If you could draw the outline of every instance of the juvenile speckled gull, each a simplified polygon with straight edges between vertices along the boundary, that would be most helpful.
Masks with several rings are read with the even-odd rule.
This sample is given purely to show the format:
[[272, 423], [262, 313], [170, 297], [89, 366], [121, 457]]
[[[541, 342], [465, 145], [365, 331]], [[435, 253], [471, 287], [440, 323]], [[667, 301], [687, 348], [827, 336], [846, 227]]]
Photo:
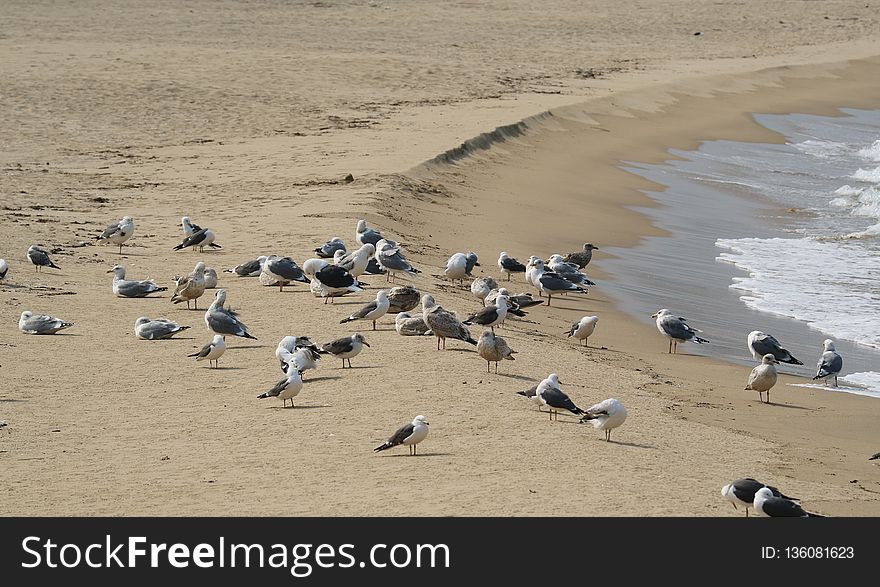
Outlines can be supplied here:
[[404, 445], [408, 446], [410, 455], [414, 457], [417, 453], [417, 444], [424, 440], [428, 434], [428, 429], [429, 423], [427, 419], [424, 415], [417, 415], [411, 423], [402, 426], [384, 443], [374, 448], [374, 452], [379, 452], [400, 445]]
[[495, 364], [495, 372], [497, 375], [498, 369], [498, 363], [503, 360], [516, 360], [512, 355], [516, 352], [511, 349], [503, 338], [495, 335], [491, 330], [485, 330], [478, 340], [476, 347], [478, 354], [487, 361], [487, 373], [490, 372], [490, 366], [493, 361]]
[[395, 318], [395, 328], [398, 334], [405, 336], [419, 336], [432, 335], [433, 333], [429, 328], [421, 315], [413, 316], [406, 312], [399, 312]]
[[417, 307], [421, 301], [421, 295], [419, 290], [409, 285], [405, 286], [396, 286], [391, 288], [388, 293], [389, 307], [389, 313], [407, 312]]
[[206, 284], [204, 276], [205, 268], [205, 262], [199, 261], [194, 268], [193, 272], [179, 280], [174, 293], [170, 300], [175, 304], [185, 301], [189, 310], [190, 306], [190, 301], [193, 301], [195, 310], [197, 308], [197, 299], [203, 295], [206, 288]]
[[422, 299], [423, 315], [424, 320], [437, 339], [437, 349], [445, 348], [446, 338], [458, 339], [473, 345], [478, 343], [471, 335], [468, 328], [459, 320], [455, 314], [438, 305], [430, 294], [425, 294]]
[[772, 353], [767, 353], [762, 359], [762, 363], [754, 368], [750, 374], [745, 390], [753, 390], [759, 392], [759, 400], [763, 402], [763, 393], [767, 392], [767, 398], [766, 403], [770, 404], [769, 397], [769, 391], [777, 383], [777, 371], [775, 366], [778, 362]]
[[592, 256], [592, 251], [599, 248], [590, 243], [585, 243], [582, 251], [569, 253], [564, 259], [564, 261], [574, 263], [581, 269], [590, 263]]
[[473, 280], [471, 284], [471, 291], [476, 298], [480, 300], [483, 305], [486, 306], [486, 297], [494, 290], [498, 288], [498, 284], [494, 278], [486, 276], [487, 277], [478, 277]]

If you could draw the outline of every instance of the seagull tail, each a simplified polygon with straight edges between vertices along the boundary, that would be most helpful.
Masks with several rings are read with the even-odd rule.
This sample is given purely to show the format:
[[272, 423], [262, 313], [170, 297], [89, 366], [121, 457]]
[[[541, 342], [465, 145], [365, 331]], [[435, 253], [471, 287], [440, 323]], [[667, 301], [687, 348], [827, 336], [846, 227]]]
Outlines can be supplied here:
[[184, 244], [182, 243], [173, 247], [173, 250], [180, 250], [184, 248]]
[[804, 365], [801, 361], [790, 355], [789, 355], [787, 360], [782, 361], [784, 362], [796, 365]]
[[822, 518], [826, 517], [826, 516], [819, 514], [807, 512], [807, 517], [817, 517]]
[[693, 339], [692, 339], [694, 343], [700, 344], [709, 343], [710, 341], [701, 337], [695, 335]]
[[62, 322], [60, 329], [63, 329], [71, 327], [75, 324], [74, 323]]
[[55, 263], [50, 260], [48, 266], [52, 268], [60, 269], [60, 267], [55, 264]]
[[187, 357], [195, 357], [199, 356], [200, 352], [194, 352], [196, 353], [188, 354]]
[[350, 316], [348, 317], [343, 319], [338, 323], [343, 324], [354, 320], [356, 319]]
[[249, 333], [247, 332], [245, 332], [239, 336], [249, 339], [257, 340], [257, 338], [253, 336]]
[[157, 287], [157, 288], [152, 291], [155, 292], [159, 292], [166, 291], [169, 289], [166, 287]]
[[272, 395], [271, 392], [265, 392], [257, 396], [258, 399], [263, 399], [271, 397], [276, 397]]
[[221, 249], [222, 247], [221, 245], [212, 242], [207, 246], [214, 248]]
[[392, 445], [388, 442], [386, 442], [381, 445], [373, 449], [375, 453], [376, 452], [379, 452], [387, 449], [392, 447]]
[[473, 345], [477, 345], [477, 341], [471, 336], [468, 336], [468, 338], [464, 340], [466, 342]]

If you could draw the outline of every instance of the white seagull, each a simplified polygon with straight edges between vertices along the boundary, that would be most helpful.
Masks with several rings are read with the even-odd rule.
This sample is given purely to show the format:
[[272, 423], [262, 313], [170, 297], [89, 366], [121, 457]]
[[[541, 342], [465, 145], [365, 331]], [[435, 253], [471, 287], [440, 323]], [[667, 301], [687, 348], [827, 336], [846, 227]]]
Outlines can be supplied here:
[[0, 280], [5, 279], [6, 276], [9, 268], [8, 263], [5, 259], [0, 259]]
[[395, 328], [398, 334], [405, 336], [424, 336], [433, 334], [421, 315], [413, 316], [406, 312], [399, 312], [395, 318]]
[[292, 368], [287, 371], [285, 378], [279, 381], [268, 391], [257, 396], [258, 399], [263, 399], [271, 397], [276, 397], [282, 400], [283, 407], [289, 399], [290, 407], [294, 408], [293, 398], [297, 396], [303, 387], [303, 383], [300, 371], [296, 368]]
[[549, 307], [553, 293], [560, 294], [572, 292], [583, 293], [588, 293], [587, 290], [569, 281], [560, 275], [554, 272], [546, 272], [543, 260], [537, 258], [532, 264], [531, 281], [536, 288], [548, 295], [547, 304]]
[[467, 268], [468, 259], [464, 253], [459, 252], [454, 254], [448, 259], [444, 273], [445, 277], [454, 283], [457, 279], [463, 283], [464, 278], [468, 275]]
[[599, 320], [598, 316], [584, 316], [578, 321], [572, 324], [568, 332], [568, 337], [574, 336], [576, 339], [584, 341], [584, 346], [588, 346], [588, 339], [593, 333]]
[[222, 335], [216, 334], [211, 341], [203, 346], [198, 352], [187, 355], [189, 357], [196, 357], [196, 361], [209, 360], [209, 367], [219, 367], [219, 359], [224, 353], [226, 349], [225, 341]]
[[609, 398], [588, 408], [580, 422], [591, 422], [594, 427], [605, 431], [605, 440], [610, 442], [611, 432], [613, 429], [622, 425], [626, 419], [627, 415], [627, 411], [623, 404], [618, 400], [613, 398]]
[[374, 448], [374, 452], [379, 452], [402, 444], [408, 446], [411, 456], [417, 455], [417, 449], [416, 445], [422, 441], [427, 437], [429, 423], [425, 415], [419, 415], [414, 418], [412, 422], [399, 428], [385, 443]]
[[337, 251], [334, 255], [334, 264], [347, 270], [352, 275], [357, 278], [364, 274], [371, 258], [375, 254], [376, 246], [370, 243], [366, 243], [356, 250], [348, 253], [343, 250]]
[[124, 216], [122, 220], [107, 227], [100, 236], [95, 239], [100, 243], [112, 243], [119, 246], [119, 254], [121, 254], [123, 245], [133, 234], [135, 229], [135, 225], [131, 216]]
[[362, 245], [368, 243], [376, 245], [378, 241], [384, 239], [380, 232], [368, 227], [365, 220], [358, 220], [356, 232], [356, 239], [358, 243]]

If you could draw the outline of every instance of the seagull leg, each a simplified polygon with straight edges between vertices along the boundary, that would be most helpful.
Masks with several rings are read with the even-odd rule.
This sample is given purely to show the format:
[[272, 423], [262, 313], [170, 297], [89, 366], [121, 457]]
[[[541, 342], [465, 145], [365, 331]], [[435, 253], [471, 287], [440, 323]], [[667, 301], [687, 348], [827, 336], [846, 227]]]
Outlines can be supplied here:
[[495, 364], [495, 374], [499, 373], [498, 372], [498, 361], [496, 361]]
[[119, 253], [121, 256], [122, 252], [122, 244], [120, 244], [119, 247]]
[[376, 328], [376, 320], [371, 321], [373, 322], [373, 329], [375, 332]]
[[487, 373], [491, 372], [490, 371], [490, 366], [491, 362], [487, 360]]
[[745, 508], [746, 515], [747, 519], [749, 516], [748, 507]]
[[552, 294], [548, 293], [547, 307], [548, 306], [550, 306], [550, 303], [552, 298]]

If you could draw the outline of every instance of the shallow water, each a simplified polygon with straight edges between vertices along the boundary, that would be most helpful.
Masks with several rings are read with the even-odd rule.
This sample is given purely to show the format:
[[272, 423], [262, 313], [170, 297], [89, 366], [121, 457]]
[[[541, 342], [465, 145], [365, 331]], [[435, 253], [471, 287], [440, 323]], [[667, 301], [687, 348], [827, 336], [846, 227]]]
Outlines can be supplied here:
[[[839, 117], [802, 115], [755, 115], [756, 121], [786, 137], [785, 145], [709, 140], [693, 151], [669, 151], [676, 158], [657, 165], [626, 162], [625, 169], [665, 186], [666, 190], [645, 192], [662, 206], [639, 209], [672, 236], [645, 238], [637, 248], [609, 250], [619, 258], [600, 260], [601, 267], [615, 277], [605, 285], [629, 312], [648, 322], [655, 310], [664, 306], [689, 319], [711, 342], [706, 345], [688, 345], [687, 351], [752, 364], [745, 342], [749, 331], [761, 330], [777, 337], [805, 366], [782, 366], [786, 372], [812, 377], [825, 338], [834, 339], [844, 360], [844, 390], [880, 396], [880, 272], [880, 110], [842, 110]], [[658, 347], [666, 344], [658, 332]]]

